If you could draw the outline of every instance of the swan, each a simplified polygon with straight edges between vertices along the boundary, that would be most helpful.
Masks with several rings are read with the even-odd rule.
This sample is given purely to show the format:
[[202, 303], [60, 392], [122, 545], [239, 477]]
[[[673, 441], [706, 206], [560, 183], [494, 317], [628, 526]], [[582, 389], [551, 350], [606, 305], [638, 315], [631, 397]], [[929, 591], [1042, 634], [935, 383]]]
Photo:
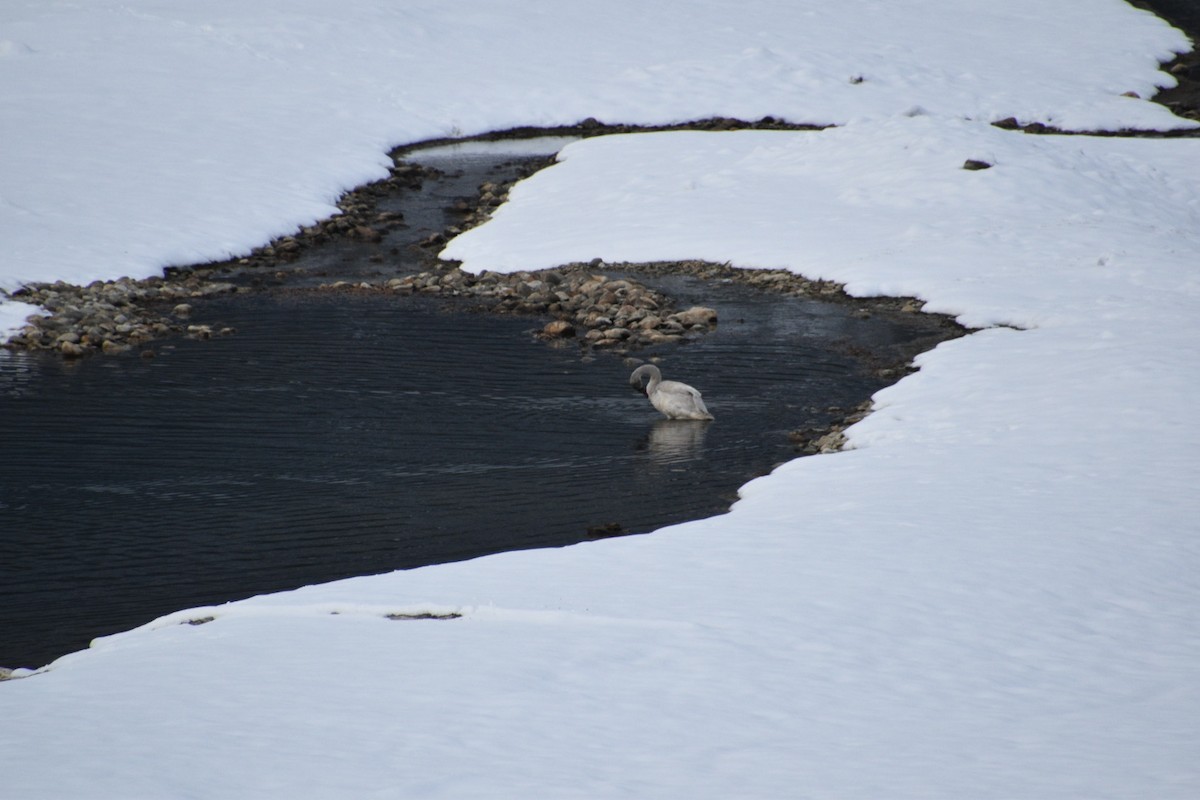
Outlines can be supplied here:
[[[633, 371], [629, 380], [631, 386], [637, 390], [645, 393], [654, 407], [670, 419], [707, 420], [715, 419], [706, 407], [698, 390], [684, 383], [662, 379], [660, 370], [654, 364], [643, 364]], [[642, 385], [648, 377], [648, 384]]]

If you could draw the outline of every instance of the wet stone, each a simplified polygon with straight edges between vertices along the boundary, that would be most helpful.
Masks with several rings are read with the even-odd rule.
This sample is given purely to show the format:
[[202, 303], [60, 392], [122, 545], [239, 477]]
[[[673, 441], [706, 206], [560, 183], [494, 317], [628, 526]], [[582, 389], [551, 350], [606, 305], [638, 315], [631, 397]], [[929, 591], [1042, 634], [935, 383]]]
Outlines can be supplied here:
[[570, 337], [575, 336], [575, 329], [572, 324], [564, 320], [553, 320], [545, 325], [541, 331], [544, 336], [553, 338]]

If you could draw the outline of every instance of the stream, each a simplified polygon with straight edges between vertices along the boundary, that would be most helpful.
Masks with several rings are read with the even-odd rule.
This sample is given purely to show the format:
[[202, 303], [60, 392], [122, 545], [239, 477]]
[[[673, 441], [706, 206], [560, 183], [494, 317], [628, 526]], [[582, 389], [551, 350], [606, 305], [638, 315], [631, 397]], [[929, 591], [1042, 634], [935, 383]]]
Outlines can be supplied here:
[[[238, 332], [208, 341], [177, 339], [155, 343], [154, 359], [130, 353], [66, 361], [55, 355], [0, 351], [0, 516], [5, 544], [0, 577], [0, 665], [36, 667], [87, 645], [91, 638], [124, 630], [173, 611], [348, 577], [465, 559], [508, 550], [572, 545], [615, 533], [634, 534], [727, 511], [742, 483], [797, 455], [789, 430], [827, 425], [889, 383], [854, 353], [896, 345], [929, 334], [921, 322], [856, 316], [848, 305], [781, 296], [749, 286], [683, 277], [641, 278], [677, 299], [680, 308], [700, 302], [720, 312], [719, 327], [706, 336], [632, 355], [656, 358], [665, 375], [701, 388], [715, 422], [666, 421], [626, 383], [633, 362], [604, 351], [582, 357], [578, 345], [553, 346], [532, 336], [544, 319], [468, 312], [430, 297], [265, 290], [198, 301], [195, 313]], [[358, 274], [413, 272], [404, 248], [453, 219], [446, 204], [520, 165], [525, 154], [485, 149], [439, 156], [445, 176], [387, 201], [407, 222], [378, 243], [350, 242], [309, 250], [292, 267], [295, 284]]]

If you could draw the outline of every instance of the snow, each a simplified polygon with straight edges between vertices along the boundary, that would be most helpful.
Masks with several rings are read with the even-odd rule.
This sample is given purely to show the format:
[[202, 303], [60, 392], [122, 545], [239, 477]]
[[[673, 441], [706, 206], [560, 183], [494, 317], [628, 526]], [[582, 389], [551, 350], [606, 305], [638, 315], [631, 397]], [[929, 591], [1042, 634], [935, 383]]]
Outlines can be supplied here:
[[[1200, 435], [1185, 405], [1199, 387], [1200, 140], [1029, 136], [985, 124], [1008, 115], [1076, 129], [1189, 127], [1143, 98], [1171, 80], [1155, 64], [1189, 45], [1177, 31], [1115, 0], [973, 3], [495, 4], [172, 3], [129, 0], [86, 4], [5, 3], [1, 15], [0, 285], [152, 274], [166, 265], [232, 255], [329, 213], [340, 190], [384, 173], [386, 147], [423, 138], [585, 118], [655, 124], [719, 114], [840, 125], [822, 132], [680, 132], [609, 137], [568, 144], [556, 165], [518, 186], [490, 222], [451, 241], [443, 254], [470, 269], [534, 269], [568, 261], [697, 258], [779, 268], [843, 282], [853, 294], [910, 294], [982, 331], [920, 356], [920, 370], [875, 396], [875, 412], [849, 431], [849, 451], [790, 462], [745, 486], [731, 513], [634, 537], [341, 581], [165, 617], [0, 685], [0, 716], [14, 741], [0, 753], [0, 795], [26, 798], [155, 797], [436, 797], [1191, 798], [1199, 793], [1200, 544], [1194, 502]], [[5, 303], [0, 320], [12, 324], [28, 310]], [[995, 165], [983, 171], [961, 169], [968, 157]], [[388, 619], [425, 612], [455, 619]]]

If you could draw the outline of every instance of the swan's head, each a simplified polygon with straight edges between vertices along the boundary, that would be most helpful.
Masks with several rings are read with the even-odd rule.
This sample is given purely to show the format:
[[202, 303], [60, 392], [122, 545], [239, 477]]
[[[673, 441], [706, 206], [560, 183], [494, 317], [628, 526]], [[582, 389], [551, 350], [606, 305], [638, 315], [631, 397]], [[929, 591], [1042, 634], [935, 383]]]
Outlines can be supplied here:
[[647, 384], [653, 381], [653, 379], [658, 372], [657, 367], [649, 364], [643, 364], [633, 371], [629, 379], [630, 386], [636, 391], [644, 395], [648, 394]]

